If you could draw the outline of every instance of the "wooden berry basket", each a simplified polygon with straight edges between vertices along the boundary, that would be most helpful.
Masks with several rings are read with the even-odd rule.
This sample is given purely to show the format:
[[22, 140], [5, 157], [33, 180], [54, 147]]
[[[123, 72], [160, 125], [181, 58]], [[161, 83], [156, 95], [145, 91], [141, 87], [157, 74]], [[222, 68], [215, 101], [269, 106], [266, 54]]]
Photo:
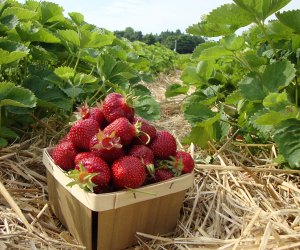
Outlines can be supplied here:
[[162, 182], [145, 186], [140, 188], [135, 191], [122, 191], [100, 194], [95, 194], [87, 192], [77, 186], [69, 187], [66, 186], [71, 180], [53, 161], [50, 155], [51, 149], [44, 149], [43, 156], [43, 162], [46, 167], [49, 199], [52, 208], [55, 214], [63, 224], [80, 243], [90, 249], [106, 250], [113, 249], [124, 249], [137, 243], [136, 232], [141, 232], [149, 234], [162, 234], [170, 232], [175, 228], [186, 191], [192, 186], [194, 177], [193, 173], [187, 174]]

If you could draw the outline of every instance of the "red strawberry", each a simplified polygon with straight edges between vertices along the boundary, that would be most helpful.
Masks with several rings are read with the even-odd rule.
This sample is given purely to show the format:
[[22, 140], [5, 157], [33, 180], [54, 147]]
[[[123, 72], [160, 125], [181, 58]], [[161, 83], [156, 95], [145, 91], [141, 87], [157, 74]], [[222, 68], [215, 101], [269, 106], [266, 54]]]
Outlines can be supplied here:
[[102, 104], [102, 110], [105, 117], [108, 122], [110, 123], [117, 119], [121, 117], [125, 117], [131, 121], [133, 119], [134, 115], [134, 110], [131, 106], [126, 103], [126, 101], [128, 102], [121, 94], [115, 93], [109, 93], [105, 98]]
[[77, 109], [76, 115], [79, 119], [81, 118], [82, 120], [87, 119], [92, 119], [96, 120], [99, 124], [100, 127], [103, 127], [106, 121], [103, 113], [100, 107], [96, 106], [97, 107], [92, 107], [90, 108], [86, 102], [85, 104], [78, 108]]
[[62, 168], [63, 170], [67, 170], [74, 169], [75, 165], [74, 163], [74, 159], [78, 152], [77, 151], [75, 147], [71, 141], [62, 141], [62, 142], [56, 145], [52, 152], [52, 157], [55, 163], [56, 164]]
[[156, 169], [154, 175], [153, 179], [154, 179], [155, 183], [156, 182], [164, 181], [170, 179], [174, 177], [174, 174], [170, 169], [166, 168], [159, 168], [161, 169]]
[[153, 153], [151, 149], [143, 145], [133, 145], [130, 150], [128, 154], [129, 155], [139, 158], [142, 162], [143, 164], [147, 166], [147, 165], [155, 163], [154, 162], [154, 157]]
[[156, 136], [156, 128], [152, 125], [146, 120], [140, 117], [136, 116], [133, 120], [133, 124], [135, 124], [136, 130], [136, 137], [133, 141], [137, 144], [141, 144], [146, 145]]
[[73, 113], [75, 114], [77, 119], [88, 119], [90, 117], [90, 113], [89, 111], [90, 109], [88, 104], [86, 103], [85, 102], [82, 106], [78, 107], [77, 106], [77, 111]]
[[92, 119], [96, 120], [101, 128], [103, 128], [105, 123], [106, 123], [106, 120], [102, 111], [99, 107], [92, 107], [89, 112], [90, 114], [90, 119]]
[[98, 122], [92, 119], [86, 119], [84, 120], [80, 120], [75, 123], [71, 128], [69, 134], [69, 136], [74, 145], [79, 148], [84, 149], [89, 149], [89, 144], [92, 137], [97, 133], [99, 129], [99, 125]]
[[115, 136], [114, 132], [110, 135], [105, 134], [101, 131], [100, 131], [91, 139], [89, 149], [90, 147], [91, 153], [92, 152], [106, 161], [110, 163], [116, 160], [125, 155], [124, 151], [121, 144], [120, 143], [120, 137]]
[[186, 152], [182, 151], [177, 151], [175, 157], [175, 163], [174, 167], [178, 169], [181, 169], [181, 171], [183, 174], [192, 172], [194, 168], [194, 161], [190, 154]]
[[98, 192], [103, 189], [106, 189], [109, 184], [111, 179], [111, 175], [110, 168], [104, 160], [99, 157], [95, 156], [87, 156], [86, 158], [82, 158], [79, 163], [76, 164], [75, 170], [71, 171], [68, 176], [75, 180], [67, 185], [71, 186], [75, 184], [79, 184], [79, 186], [83, 188], [87, 188], [91, 191], [97, 190]]
[[90, 157], [95, 156], [95, 154], [91, 152], [81, 152], [79, 153], [75, 156], [74, 163], [77, 164], [83, 159]]
[[130, 144], [136, 133], [136, 130], [133, 124], [131, 124], [127, 118], [122, 117], [115, 120], [107, 126], [104, 128], [103, 132], [108, 135], [110, 135], [114, 132], [117, 137], [120, 137], [121, 143], [124, 146]]
[[167, 131], [161, 130], [163, 131], [158, 131], [155, 137], [150, 144], [149, 147], [153, 152], [154, 153], [154, 157], [160, 159], [167, 159], [171, 156], [173, 156], [176, 154], [177, 146], [176, 141], [172, 134], [171, 134]]
[[137, 188], [143, 185], [144, 182], [146, 178], [146, 173], [145, 168], [142, 163], [138, 158], [131, 156], [125, 156], [115, 161], [112, 165], [112, 177], [114, 186], [119, 189], [130, 188]]

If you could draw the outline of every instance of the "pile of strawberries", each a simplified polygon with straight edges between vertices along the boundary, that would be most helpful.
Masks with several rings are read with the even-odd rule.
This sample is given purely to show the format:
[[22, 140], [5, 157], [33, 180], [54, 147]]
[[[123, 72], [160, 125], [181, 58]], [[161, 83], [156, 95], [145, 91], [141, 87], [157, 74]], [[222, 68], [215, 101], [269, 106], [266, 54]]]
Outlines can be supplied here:
[[67, 172], [68, 176], [74, 180], [67, 185], [71, 185], [77, 184], [81, 187], [96, 193], [111, 192], [116, 190], [137, 188], [147, 184], [166, 180], [182, 174], [193, 172], [194, 166], [194, 162], [190, 154], [186, 152], [177, 150], [177, 146], [176, 141], [172, 134], [165, 130], [159, 130], [146, 120], [136, 115], [134, 109], [126, 103], [126, 98], [117, 93], [110, 93], [105, 98], [100, 107], [96, 106], [91, 108], [84, 106], [79, 111], [81, 119], [75, 122], [71, 127], [68, 134], [60, 140], [53, 150], [51, 155], [56, 165]]

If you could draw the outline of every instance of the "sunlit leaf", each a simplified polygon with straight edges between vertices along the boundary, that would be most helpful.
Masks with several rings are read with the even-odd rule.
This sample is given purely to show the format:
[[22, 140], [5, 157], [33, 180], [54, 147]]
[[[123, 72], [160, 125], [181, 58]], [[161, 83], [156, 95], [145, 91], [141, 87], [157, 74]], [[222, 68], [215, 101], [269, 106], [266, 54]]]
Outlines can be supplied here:
[[279, 148], [280, 153], [284, 155], [284, 156], [288, 161], [290, 165], [290, 167], [299, 169], [300, 167], [300, 139], [299, 141], [300, 135], [300, 120], [294, 119], [290, 119], [282, 122], [277, 126], [274, 136], [274, 139]]
[[291, 28], [297, 32], [299, 35], [300, 33], [300, 9], [295, 10], [285, 11], [280, 13], [276, 13], [276, 17], [285, 25]]

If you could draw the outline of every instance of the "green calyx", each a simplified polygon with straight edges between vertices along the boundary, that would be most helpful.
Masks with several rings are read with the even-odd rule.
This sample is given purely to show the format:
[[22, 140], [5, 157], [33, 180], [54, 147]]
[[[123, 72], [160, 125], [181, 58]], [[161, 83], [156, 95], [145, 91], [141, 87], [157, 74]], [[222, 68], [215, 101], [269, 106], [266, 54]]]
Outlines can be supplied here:
[[68, 172], [67, 175], [70, 178], [74, 180], [70, 182], [66, 185], [70, 187], [71, 187], [75, 185], [79, 185], [80, 188], [93, 192], [93, 188], [97, 186], [97, 185], [92, 182], [92, 178], [99, 174], [97, 173], [88, 173], [82, 163], [79, 164], [79, 169], [75, 169]]

